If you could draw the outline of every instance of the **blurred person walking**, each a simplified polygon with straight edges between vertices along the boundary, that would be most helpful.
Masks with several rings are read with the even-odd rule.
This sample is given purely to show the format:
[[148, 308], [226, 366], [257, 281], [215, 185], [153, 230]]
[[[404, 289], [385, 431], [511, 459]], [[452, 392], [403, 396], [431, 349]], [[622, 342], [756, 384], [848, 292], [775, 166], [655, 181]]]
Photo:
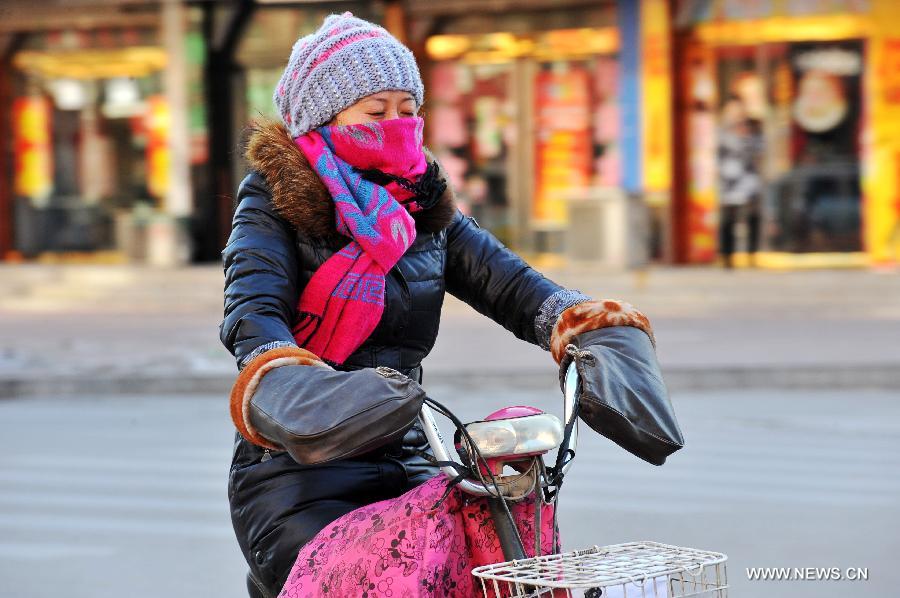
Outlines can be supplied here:
[[742, 221], [746, 226], [746, 245], [751, 267], [755, 264], [755, 255], [758, 249], [763, 182], [759, 173], [758, 161], [763, 149], [763, 141], [760, 122], [749, 117], [740, 96], [731, 95], [723, 106], [718, 143], [719, 199], [719, 247], [724, 267], [730, 268], [734, 266], [733, 257], [736, 247], [736, 228]]
[[[386, 444], [363, 429], [343, 439], [339, 451], [349, 456], [304, 465], [262, 432], [263, 425], [249, 416], [253, 398], [270, 397], [280, 410], [294, 414], [289, 426], [314, 412], [309, 406], [339, 405], [344, 411], [379, 399], [379, 375], [416, 389], [422, 378], [421, 362], [435, 344], [445, 290], [450, 292], [527, 342], [543, 347], [561, 364], [569, 341], [583, 349], [603, 342], [581, 339], [582, 333], [612, 326], [639, 328], [652, 337], [647, 318], [623, 302], [596, 300], [548, 280], [457, 208], [442, 171], [423, 146], [423, 84], [412, 53], [384, 29], [346, 13], [329, 16], [318, 31], [297, 40], [273, 98], [282, 122], [254, 122], [245, 154], [252, 169], [239, 186], [232, 233], [222, 253], [225, 276], [224, 316], [219, 339], [235, 357], [239, 372], [231, 393], [231, 417], [237, 429], [228, 488], [234, 531], [250, 570], [246, 580], [250, 597], [272, 598], [280, 592], [300, 550], [333, 520], [369, 504], [399, 496], [430, 479], [438, 470], [428, 458], [426, 437], [417, 423], [397, 430]], [[279, 392], [287, 376], [301, 392]], [[371, 583], [364, 570], [359, 583]]]

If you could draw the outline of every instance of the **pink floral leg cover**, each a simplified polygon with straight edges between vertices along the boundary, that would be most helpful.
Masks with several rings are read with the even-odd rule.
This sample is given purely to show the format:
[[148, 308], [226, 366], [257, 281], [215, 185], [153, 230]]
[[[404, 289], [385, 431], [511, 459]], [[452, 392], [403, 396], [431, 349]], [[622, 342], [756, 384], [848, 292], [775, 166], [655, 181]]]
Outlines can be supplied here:
[[[445, 492], [449, 481], [443, 476], [437, 476], [401, 496], [362, 507], [341, 517], [330, 524], [301, 549], [279, 598], [307, 598], [317, 596], [356, 598], [362, 597], [415, 598], [422, 596], [448, 597], [481, 595], [481, 586], [470, 573], [473, 567], [504, 560], [486, 500], [472, 497], [454, 487], [443, 502], [436, 505]], [[509, 503], [528, 556], [532, 556], [534, 549], [534, 496], [523, 502]], [[541, 543], [543, 555], [551, 552], [553, 506], [542, 505]]]

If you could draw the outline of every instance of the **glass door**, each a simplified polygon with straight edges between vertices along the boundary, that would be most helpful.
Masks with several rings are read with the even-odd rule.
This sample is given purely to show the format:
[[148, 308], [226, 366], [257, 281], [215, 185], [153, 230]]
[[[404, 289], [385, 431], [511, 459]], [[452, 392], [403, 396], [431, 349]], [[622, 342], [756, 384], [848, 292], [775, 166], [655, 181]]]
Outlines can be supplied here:
[[750, 226], [760, 226], [758, 231], [745, 231], [745, 235], [758, 234], [762, 249], [787, 252], [849, 252], [862, 250], [861, 225], [860, 149], [863, 43], [857, 40], [834, 42], [804, 42], [716, 48], [717, 108], [717, 184], [718, 207], [740, 204], [749, 212], [758, 212], [759, 221], [748, 220]]

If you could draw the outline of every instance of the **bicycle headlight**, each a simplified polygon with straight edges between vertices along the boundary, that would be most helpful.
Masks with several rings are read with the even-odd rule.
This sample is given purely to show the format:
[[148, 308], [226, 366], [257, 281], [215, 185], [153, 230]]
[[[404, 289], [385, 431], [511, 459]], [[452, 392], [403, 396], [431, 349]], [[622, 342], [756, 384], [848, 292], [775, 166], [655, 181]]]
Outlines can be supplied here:
[[541, 454], [557, 448], [563, 440], [563, 426], [558, 418], [550, 414], [543, 413], [508, 419], [474, 422], [466, 425], [467, 430], [484, 457], [489, 458]]

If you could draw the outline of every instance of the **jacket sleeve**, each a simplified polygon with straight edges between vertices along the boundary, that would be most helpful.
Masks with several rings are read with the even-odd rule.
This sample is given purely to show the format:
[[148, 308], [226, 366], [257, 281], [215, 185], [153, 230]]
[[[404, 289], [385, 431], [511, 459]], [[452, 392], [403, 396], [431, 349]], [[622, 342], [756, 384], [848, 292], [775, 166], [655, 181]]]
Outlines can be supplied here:
[[222, 254], [225, 275], [224, 296], [224, 318], [219, 327], [221, 343], [235, 356], [239, 371], [254, 357], [269, 349], [296, 346], [291, 330], [298, 294], [298, 257], [293, 230], [288, 223], [276, 214], [263, 178], [257, 173], [250, 173], [239, 186], [237, 197], [238, 204], [232, 222], [232, 231]]
[[557, 316], [564, 308], [590, 298], [578, 292], [565, 289], [533, 269], [521, 258], [510, 250], [488, 231], [479, 227], [473, 218], [465, 216], [458, 210], [449, 228], [446, 273], [447, 290], [452, 294], [503, 326], [519, 338], [548, 349], [550, 332]]

